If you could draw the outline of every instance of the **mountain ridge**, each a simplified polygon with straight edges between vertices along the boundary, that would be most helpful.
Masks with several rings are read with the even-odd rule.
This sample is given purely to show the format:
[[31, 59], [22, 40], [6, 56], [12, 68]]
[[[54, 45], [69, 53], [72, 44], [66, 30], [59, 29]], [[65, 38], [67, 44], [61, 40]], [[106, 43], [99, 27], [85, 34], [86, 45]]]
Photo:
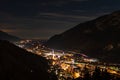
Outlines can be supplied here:
[[[93, 20], [78, 24], [78, 25], [58, 35], [56, 35], [52, 37], [47, 41], [46, 45], [51, 48], [67, 50], [75, 50], [82, 51], [88, 55], [94, 57], [103, 56], [103, 54], [108, 53], [109, 55], [109, 51], [112, 55], [112, 49], [115, 50], [113, 49], [119, 48], [120, 39], [119, 34], [120, 36], [120, 11], [115, 11], [117, 12], [114, 12], [110, 14], [99, 17]], [[118, 53], [119, 52], [118, 50], [120, 49], [117, 49]], [[117, 53], [117, 55], [120, 55], [120, 54]]]
[[33, 79], [40, 80], [50, 80], [50, 76], [48, 72], [46, 71], [49, 69], [48, 62], [46, 59], [40, 56], [38, 56], [32, 53], [28, 52], [25, 50], [16, 46], [9, 42], [8, 41], [0, 40], [0, 75], [1, 75], [0, 79], [5, 80], [35, 80]]
[[17, 41], [21, 40], [21, 39], [15, 36], [14, 36], [2, 31], [1, 29], [0, 32], [0, 40], [4, 40], [13, 41]]

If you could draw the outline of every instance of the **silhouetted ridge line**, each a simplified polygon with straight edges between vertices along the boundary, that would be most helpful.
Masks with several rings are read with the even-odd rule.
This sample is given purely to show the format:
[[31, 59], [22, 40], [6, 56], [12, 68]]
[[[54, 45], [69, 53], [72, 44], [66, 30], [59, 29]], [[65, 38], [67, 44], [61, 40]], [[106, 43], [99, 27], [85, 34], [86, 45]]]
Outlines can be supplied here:
[[15, 36], [11, 35], [9, 35], [9, 34], [4, 32], [0, 30], [0, 40], [4, 40], [13, 41], [17, 41], [21, 40], [21, 39]]
[[[47, 41], [46, 46], [50, 47], [51, 48], [67, 50], [76, 50], [80, 52], [81, 51], [88, 55], [92, 57], [102, 58], [104, 61], [117, 62], [118, 62], [119, 64], [120, 60], [118, 56], [120, 56], [119, 51], [120, 53], [120, 11], [117, 11], [110, 14], [102, 16], [93, 20], [78, 24], [78, 25], [58, 35], [56, 35], [52, 37]], [[112, 60], [110, 59], [113, 58]]]
[[40, 56], [38, 56], [18, 47], [7, 41], [0, 40], [0, 77], [1, 75], [0, 79], [3, 80], [50, 80], [50, 76], [48, 72], [46, 71], [49, 69], [48, 62], [46, 59]]

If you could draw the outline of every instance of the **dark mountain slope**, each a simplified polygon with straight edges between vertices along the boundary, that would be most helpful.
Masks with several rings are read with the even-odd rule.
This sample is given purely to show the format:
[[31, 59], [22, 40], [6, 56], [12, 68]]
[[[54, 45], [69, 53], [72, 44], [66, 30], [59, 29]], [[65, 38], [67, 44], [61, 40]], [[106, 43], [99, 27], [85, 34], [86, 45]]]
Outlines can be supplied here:
[[[112, 54], [112, 49], [115, 49], [120, 47], [120, 16], [120, 11], [116, 11], [111, 14], [100, 17], [94, 20], [83, 23], [80, 24], [67, 31], [64, 32], [64, 33], [57, 35], [54, 36], [47, 41], [46, 45], [49, 47], [58, 49], [69, 50], [75, 50], [82, 51], [88, 55], [94, 57], [100, 57], [104, 54], [106, 53], [106, 55], [110, 53]], [[113, 53], [116, 54], [118, 56], [120, 56], [120, 54], [118, 53]], [[119, 49], [116, 50], [119, 52]]]
[[10, 35], [2, 31], [0, 31], [0, 40], [5, 40], [12, 41], [16, 41], [20, 40], [20, 38]]
[[50, 80], [49, 78], [49, 74], [47, 73], [48, 67], [49, 69], [48, 62], [45, 58], [38, 56], [37, 56], [31, 53], [26, 51], [23, 49], [19, 48], [16, 46], [6, 41], [1, 41], [0, 39], [0, 79], [3, 80]]

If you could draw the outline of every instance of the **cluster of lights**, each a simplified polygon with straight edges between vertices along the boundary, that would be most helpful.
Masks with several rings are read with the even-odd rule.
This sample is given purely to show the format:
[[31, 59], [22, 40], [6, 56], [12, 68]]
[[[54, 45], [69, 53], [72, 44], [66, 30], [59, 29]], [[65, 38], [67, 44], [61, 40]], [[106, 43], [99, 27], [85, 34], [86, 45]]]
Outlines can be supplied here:
[[[103, 64], [104, 65], [98, 65], [99, 61], [98, 59], [93, 58], [89, 58], [87, 55], [78, 53], [78, 55], [82, 56], [80, 57], [75, 57], [76, 52], [75, 54], [75, 52], [71, 52], [71, 54], [68, 50], [68, 52], [59, 51], [55, 51], [52, 49], [47, 48], [43, 46], [42, 47], [40, 43], [39, 45], [36, 41], [34, 44], [32, 40], [22, 40], [24, 41], [19, 41], [21, 42], [17, 43], [18, 46], [23, 48], [30, 52], [32, 52], [38, 55], [40, 55], [44, 57], [49, 60], [50, 60], [51, 64], [50, 67], [51, 65], [51, 70], [47, 70], [50, 72], [55, 69], [56, 69], [55, 71], [56, 75], [59, 75], [59, 78], [61, 76], [74, 78], [74, 79], [79, 77], [83, 77], [83, 74], [81, 73], [85, 66], [91, 71], [91, 75], [93, 71], [94, 70], [96, 65], [100, 67], [102, 69], [107, 69], [109, 73], [113, 74], [117, 74], [120, 75], [120, 73], [117, 72], [120, 71], [120, 69], [115, 67], [116, 68], [108, 66], [107, 67]], [[29, 44], [27, 43], [31, 44], [30, 48], [26, 47], [26, 44]], [[92, 63], [96, 63], [97, 64], [92, 64]], [[60, 70], [60, 71], [58, 70], [59, 68]], [[58, 66], [57, 68], [55, 67]]]

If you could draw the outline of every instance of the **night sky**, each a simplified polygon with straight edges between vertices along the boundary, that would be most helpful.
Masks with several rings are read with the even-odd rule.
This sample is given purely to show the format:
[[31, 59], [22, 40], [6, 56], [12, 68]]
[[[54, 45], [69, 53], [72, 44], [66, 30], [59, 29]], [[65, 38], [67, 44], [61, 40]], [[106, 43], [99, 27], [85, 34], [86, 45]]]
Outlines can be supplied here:
[[63, 32], [68, 29], [69, 29], [82, 22], [94, 19], [99, 16], [111, 13], [112, 12], [118, 10], [120, 10], [120, 0], [0, 0], [0, 30], [2, 30], [9, 33], [10, 34], [23, 38], [26, 38], [31, 39], [29, 38], [36, 39], [47, 39], [56, 34], [62, 33]]

